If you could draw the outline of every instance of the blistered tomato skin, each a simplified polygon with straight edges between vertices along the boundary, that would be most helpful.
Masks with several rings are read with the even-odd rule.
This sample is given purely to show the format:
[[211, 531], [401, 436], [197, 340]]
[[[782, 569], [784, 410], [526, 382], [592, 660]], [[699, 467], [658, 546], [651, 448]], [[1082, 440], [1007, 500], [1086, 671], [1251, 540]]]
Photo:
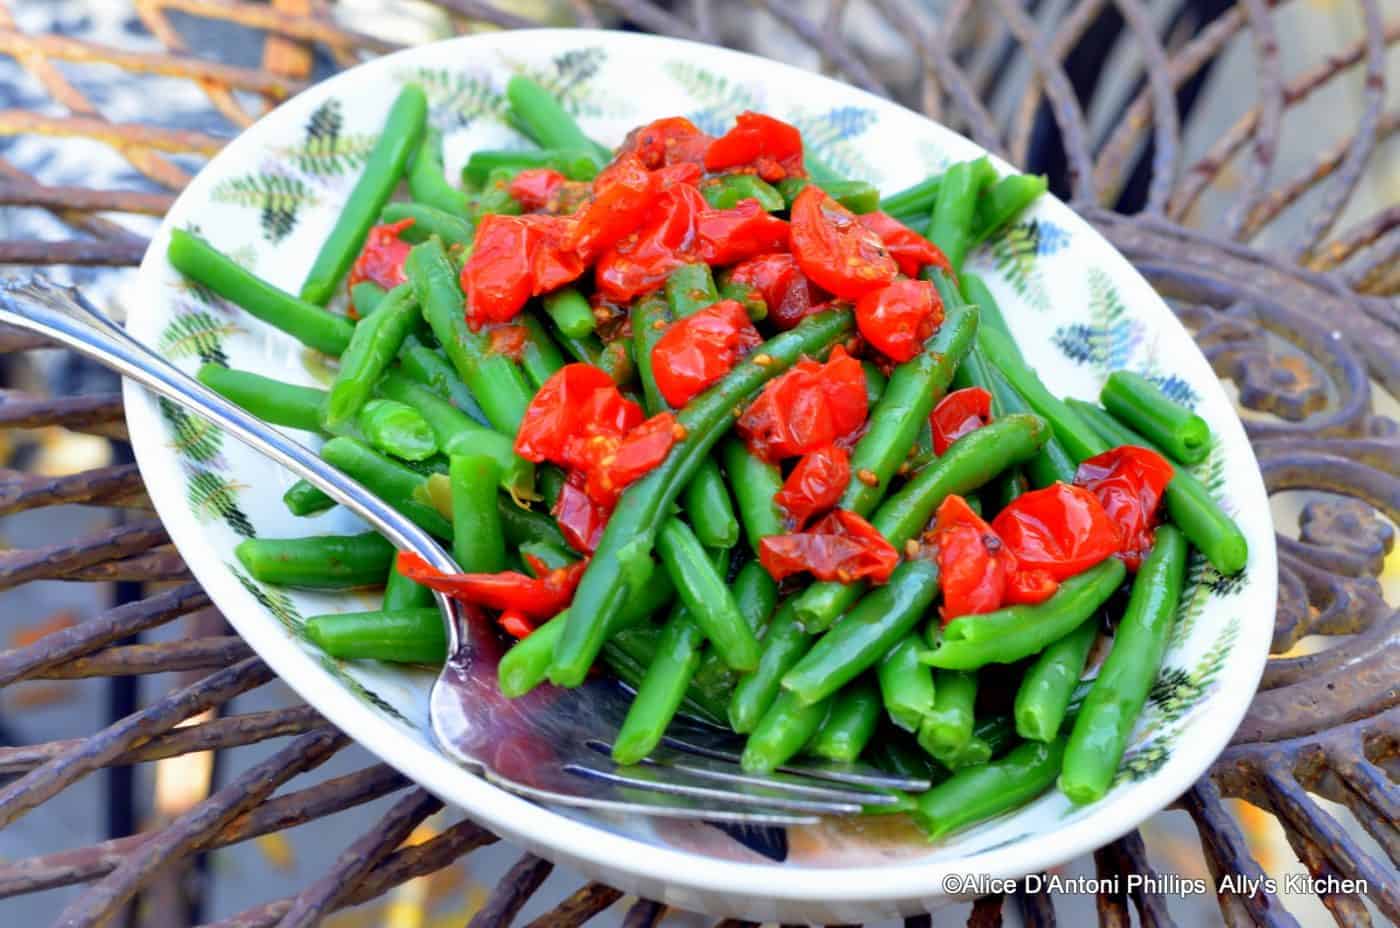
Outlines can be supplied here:
[[671, 324], [652, 349], [651, 359], [656, 385], [670, 406], [680, 407], [728, 374], [739, 360], [762, 342], [762, 338], [749, 319], [743, 306], [734, 300], [723, 300]]
[[558, 198], [567, 181], [566, 177], [558, 171], [548, 168], [533, 168], [520, 171], [512, 180], [508, 189], [511, 196], [527, 211], [536, 211], [547, 210]]
[[851, 479], [849, 452], [837, 445], [830, 445], [804, 455], [786, 479], [774, 500], [795, 526], [800, 527], [813, 517], [834, 507], [840, 499]]
[[900, 273], [908, 277], [917, 277], [925, 266], [938, 267], [954, 277], [950, 262], [944, 253], [928, 239], [883, 212], [875, 211], [857, 216], [860, 223], [878, 236], [888, 252], [898, 265]]
[[826, 295], [816, 288], [800, 269], [794, 257], [785, 251], [751, 258], [736, 265], [730, 270], [730, 280], [756, 288], [763, 298], [768, 310], [767, 320], [780, 330], [792, 329], [806, 316], [818, 311], [818, 305], [826, 299]]
[[1023, 570], [1043, 570], [1056, 581], [1062, 581], [1097, 564], [1122, 549], [1122, 534], [1093, 493], [1081, 487], [1057, 483], [1045, 488], [1021, 495], [1005, 507], [993, 520], [992, 527], [1006, 544]]
[[585, 489], [586, 477], [582, 471], [570, 471], [551, 511], [567, 543], [580, 553], [591, 554], [595, 550], [612, 511], [611, 507], [601, 505], [590, 498]]
[[592, 260], [640, 225], [656, 197], [655, 177], [636, 155], [623, 154], [602, 171], [594, 181], [592, 195], [576, 214], [578, 221], [566, 245], [586, 260]]
[[483, 217], [476, 231], [472, 252], [461, 272], [460, 282], [467, 299], [466, 313], [469, 324], [475, 329], [494, 322], [510, 322], [530, 298], [556, 289], [578, 278], [588, 265], [566, 245], [577, 221], [572, 217], [532, 214], [513, 216], [492, 214]]
[[652, 122], [631, 131], [619, 148], [619, 155], [635, 154], [649, 170], [655, 170], [675, 164], [693, 164], [698, 167], [703, 161], [705, 153], [712, 141], [711, 137], [701, 131], [689, 120], [683, 117], [667, 117]]
[[464, 602], [497, 610], [512, 611], [533, 619], [547, 619], [567, 607], [587, 565], [587, 561], [580, 561], [563, 568], [548, 571], [537, 578], [516, 572], [450, 574], [437, 570], [414, 552], [401, 551], [397, 558], [397, 568], [408, 578]]
[[818, 580], [848, 583], [865, 580], [877, 583], [885, 582], [898, 564], [899, 555], [886, 539], [868, 522], [854, 512], [837, 508], [803, 532], [767, 536], [761, 540], [759, 550], [760, 563], [776, 581], [797, 573], [806, 572]]
[[790, 226], [791, 250], [802, 272], [820, 287], [838, 297], [855, 300], [891, 282], [899, 271], [898, 264], [885, 248], [879, 236], [858, 221], [857, 217], [815, 185], [808, 185], [798, 196], [792, 205]]
[[644, 417], [639, 405], [623, 397], [610, 377], [601, 369], [585, 363], [575, 363], [564, 366], [545, 382], [527, 407], [516, 437], [515, 450], [520, 456], [537, 463], [548, 460], [569, 467], [584, 465], [588, 459], [582, 448], [590, 433], [623, 433], [639, 425]]
[[1098, 498], [1108, 516], [1119, 527], [1123, 543], [1119, 553], [1128, 568], [1135, 571], [1152, 547], [1159, 518], [1163, 494], [1174, 473], [1174, 467], [1159, 454], [1149, 449], [1135, 446], [1119, 446], [1082, 462], [1074, 479], [1075, 485], [1086, 488]]
[[743, 413], [736, 424], [737, 431], [754, 454], [771, 462], [808, 453], [829, 445], [850, 443], [864, 424], [868, 409], [864, 372], [858, 360], [849, 356], [843, 347], [837, 346], [824, 364], [806, 358], [770, 382]]
[[957, 439], [991, 422], [991, 393], [980, 387], [968, 387], [948, 394], [937, 404], [930, 417], [934, 451], [941, 457]]
[[800, 133], [794, 126], [763, 114], [747, 111], [738, 114], [735, 127], [723, 136], [713, 140], [705, 150], [704, 167], [711, 172], [738, 168], [751, 170], [766, 181], [775, 182], [790, 176], [805, 176], [802, 159], [803, 145]]
[[943, 605], [941, 616], [945, 623], [959, 616], [992, 612], [1003, 605], [1006, 589], [1017, 569], [1016, 561], [994, 530], [972, 510], [961, 496], [951, 495], [940, 504], [929, 541], [937, 547]]
[[355, 284], [365, 281], [371, 281], [386, 289], [390, 289], [407, 281], [404, 264], [412, 245], [400, 238], [400, 233], [413, 224], [413, 218], [406, 218], [396, 223], [377, 225], [370, 229], [364, 246], [349, 272], [348, 287], [353, 288]]
[[943, 319], [942, 303], [932, 283], [923, 280], [899, 279], [882, 288], [866, 293], [856, 303], [856, 323], [862, 337], [872, 346], [896, 363], [907, 362], [919, 354], [925, 341], [936, 332]]

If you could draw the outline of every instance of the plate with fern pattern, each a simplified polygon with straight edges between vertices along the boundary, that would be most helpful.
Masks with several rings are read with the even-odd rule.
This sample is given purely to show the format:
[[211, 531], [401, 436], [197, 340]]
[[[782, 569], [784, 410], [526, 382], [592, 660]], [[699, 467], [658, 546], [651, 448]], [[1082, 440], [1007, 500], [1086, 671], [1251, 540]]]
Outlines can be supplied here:
[[[931, 845], [899, 817], [832, 822], [806, 828], [755, 832], [553, 810], [503, 792], [463, 771], [434, 747], [425, 706], [432, 673], [390, 665], [333, 661], [305, 640], [304, 616], [375, 607], [375, 593], [328, 594], [270, 588], [244, 573], [232, 551], [241, 539], [355, 531], [357, 521], [340, 510], [298, 520], [280, 502], [292, 476], [211, 427], [129, 384], [126, 397], [131, 437], [153, 503], [190, 568], [243, 637], [304, 698], [359, 742], [486, 826], [541, 855], [635, 893], [691, 910], [761, 921], [835, 923], [913, 914], [948, 901], [944, 880], [952, 873], [1012, 877], [1044, 869], [1109, 842], [1176, 798], [1208, 767], [1244, 714], [1263, 668], [1272, 629], [1277, 571], [1268, 503], [1256, 462], [1231, 402], [1190, 337], [1143, 278], [1070, 208], [1048, 196], [969, 259], [997, 295], [1025, 352], [1047, 383], [1060, 393], [1092, 399], [1113, 369], [1138, 370], [1201, 414], [1213, 428], [1216, 443], [1196, 474], [1243, 526], [1252, 551], [1246, 572], [1226, 579], [1196, 558], [1160, 675], [1112, 791], [1100, 802], [1077, 809], [1053, 791], [1021, 810]], [[326, 383], [328, 362], [175, 272], [164, 257], [171, 228], [196, 229], [241, 264], [277, 285], [295, 292], [351, 189], [399, 86], [413, 80], [428, 89], [431, 120], [444, 134], [448, 176], [455, 176], [471, 150], [527, 145], [504, 120], [504, 85], [512, 74], [527, 73], [553, 90], [593, 137], [613, 145], [635, 124], [679, 113], [718, 133], [743, 109], [763, 110], [798, 125], [810, 146], [839, 172], [895, 191], [948, 164], [983, 154], [975, 144], [909, 110], [826, 78], [757, 57], [675, 40], [603, 31], [537, 30], [465, 37], [404, 51], [360, 65], [308, 90], [258, 121], [212, 160], [172, 207], [140, 270], [141, 301], [130, 312], [131, 331], [187, 371], [212, 362], [313, 386]]]

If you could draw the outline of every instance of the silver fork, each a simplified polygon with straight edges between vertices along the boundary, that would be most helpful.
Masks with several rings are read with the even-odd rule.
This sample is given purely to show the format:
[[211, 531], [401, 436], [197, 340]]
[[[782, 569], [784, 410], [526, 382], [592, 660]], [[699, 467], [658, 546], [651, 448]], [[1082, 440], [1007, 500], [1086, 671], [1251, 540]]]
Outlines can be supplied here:
[[[823, 815], [842, 815], [898, 801], [889, 789], [927, 789], [929, 782], [895, 776], [860, 765], [801, 763], [768, 777], [745, 774], [737, 764], [743, 742], [726, 731], [682, 717], [672, 724], [663, 745], [641, 764], [622, 768], [609, 759], [610, 744], [629, 706], [631, 695], [612, 679], [596, 676], [579, 688], [564, 690], [545, 685], [518, 699], [505, 699], [497, 687], [497, 667], [503, 648], [499, 637], [479, 613], [439, 593], [435, 595], [446, 620], [450, 655], [430, 693], [430, 719], [438, 746], [469, 770], [506, 789], [544, 802], [645, 814], [750, 824], [779, 825], [808, 823]], [[88, 302], [76, 290], [36, 277], [0, 282], [0, 321], [47, 335], [209, 421], [311, 483], [369, 523], [400, 550], [415, 552], [440, 571], [459, 570], [447, 552], [428, 534], [355, 481], [322, 461], [317, 454], [252, 416], [165, 361]]]

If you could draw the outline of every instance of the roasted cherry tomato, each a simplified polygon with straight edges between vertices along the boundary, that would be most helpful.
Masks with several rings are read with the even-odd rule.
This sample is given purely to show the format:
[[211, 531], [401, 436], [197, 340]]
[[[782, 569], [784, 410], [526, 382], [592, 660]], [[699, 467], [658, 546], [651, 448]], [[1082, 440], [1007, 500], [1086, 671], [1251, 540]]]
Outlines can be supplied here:
[[580, 276], [587, 264], [565, 244], [576, 222], [573, 218], [536, 214], [509, 216], [492, 214], [483, 217], [477, 229], [471, 255], [462, 270], [460, 281], [466, 296], [468, 321], [475, 330], [490, 322], [508, 322], [519, 312], [529, 298], [558, 288]]
[[793, 328], [806, 316], [815, 311], [815, 307], [825, 299], [825, 295], [814, 286], [802, 272], [791, 253], [781, 252], [748, 259], [734, 266], [730, 272], [730, 279], [757, 289], [763, 298], [768, 310], [767, 320], [781, 330]]
[[789, 239], [788, 223], [766, 212], [756, 199], [746, 199], [729, 209], [705, 209], [699, 213], [696, 232], [698, 254], [708, 265], [725, 266], [756, 256], [787, 248]]
[[702, 132], [689, 120], [683, 117], [670, 117], [660, 119], [632, 130], [618, 149], [619, 156], [631, 153], [636, 155], [646, 167], [653, 170], [678, 163], [689, 163], [700, 164], [712, 140], [710, 136]]
[[950, 495], [939, 506], [929, 541], [937, 547], [943, 605], [942, 618], [944, 622], [963, 615], [988, 613], [997, 609], [1003, 604], [1006, 589], [1017, 568], [1017, 562], [997, 533], [957, 495]]
[[588, 497], [604, 505], [612, 504], [627, 486], [659, 465], [665, 458], [677, 438], [677, 421], [671, 412], [662, 412], [651, 417], [635, 428], [615, 438], [594, 460], [588, 470], [585, 487]]
[[735, 127], [723, 136], [713, 140], [705, 151], [704, 166], [708, 171], [721, 171], [734, 168], [750, 168], [766, 181], [775, 182], [789, 176], [806, 176], [802, 161], [803, 145], [800, 132], [793, 126], [769, 116], [749, 111], [738, 114]]
[[848, 451], [837, 445], [830, 445], [804, 455], [785, 480], [782, 487], [774, 497], [774, 502], [785, 511], [794, 525], [800, 528], [811, 518], [834, 507], [848, 486], [851, 475]]
[[585, 363], [572, 363], [562, 368], [545, 382], [527, 407], [516, 435], [515, 452], [521, 456], [536, 463], [547, 460], [580, 470], [587, 470], [595, 457], [588, 449], [589, 442], [597, 438], [620, 437], [640, 425], [644, 417], [640, 405], [622, 396], [613, 380], [601, 369]]
[[367, 280], [389, 290], [407, 281], [404, 269], [404, 263], [413, 245], [399, 238], [400, 232], [413, 224], [413, 218], [406, 218], [395, 223], [378, 225], [371, 228], [361, 251], [351, 268], [348, 278], [348, 286], [352, 288], [356, 284]]
[[651, 350], [651, 363], [657, 387], [668, 403], [675, 407], [682, 407], [692, 398], [725, 376], [748, 351], [762, 343], [763, 339], [750, 321], [744, 306], [733, 300], [722, 300], [670, 325]]
[[602, 505], [591, 499], [585, 490], [587, 478], [582, 471], [570, 471], [551, 511], [567, 543], [580, 553], [591, 554], [595, 550], [612, 511], [611, 507]]
[[586, 260], [591, 260], [640, 226], [656, 196], [654, 176], [635, 154], [623, 154], [599, 174], [593, 183], [592, 196], [576, 214], [578, 222], [567, 245]]
[[815, 185], [810, 183], [798, 196], [791, 209], [791, 250], [799, 266], [809, 279], [834, 295], [853, 300], [892, 281], [899, 269], [895, 260], [886, 250], [878, 235], [859, 222], [856, 216]]
[[883, 212], [877, 211], [856, 216], [859, 222], [878, 236], [888, 252], [898, 264], [901, 273], [909, 277], [917, 277], [922, 267], [931, 265], [941, 268], [951, 275], [953, 271], [945, 254], [928, 239]]
[[759, 555], [761, 564], [776, 581], [804, 570], [819, 580], [848, 583], [863, 579], [882, 584], [888, 579], [900, 558], [891, 544], [865, 519], [850, 510], [836, 509], [803, 532], [768, 536], [760, 540]]
[[527, 211], [554, 211], [549, 209], [552, 202], [556, 202], [567, 181], [563, 174], [550, 168], [533, 168], [520, 171], [512, 180], [508, 188], [510, 195]]
[[595, 279], [599, 295], [616, 303], [625, 303], [662, 285], [671, 272], [686, 262], [686, 253], [694, 245], [697, 216], [708, 207], [698, 189], [688, 184], [674, 184], [660, 190], [645, 220], [638, 229], [601, 254], [595, 266]]
[[568, 607], [588, 561], [580, 561], [563, 568], [551, 570], [536, 578], [517, 572], [451, 574], [437, 570], [415, 553], [403, 551], [397, 557], [398, 570], [407, 578], [466, 603], [504, 611], [513, 611], [532, 619], [547, 619]]
[[991, 422], [991, 393], [980, 387], [968, 387], [948, 394], [937, 404], [930, 417], [934, 451], [941, 457], [956, 439]]
[[1036, 604], [1045, 601], [1058, 590], [1059, 585], [1050, 572], [1042, 569], [1020, 569], [1011, 577], [1006, 587], [1003, 601], [1005, 605]]
[[842, 346], [836, 346], [825, 364], [808, 359], [801, 360], [788, 371], [769, 382], [736, 423], [737, 430], [753, 453], [771, 462], [808, 453], [829, 445], [851, 441], [864, 423], [867, 413], [867, 397], [864, 373], [859, 361], [849, 356]]
[[528, 342], [528, 330], [523, 326], [510, 324], [491, 326], [488, 331], [488, 349], [490, 353], [504, 355], [518, 362], [522, 359], [525, 347]]
[[1123, 545], [1120, 531], [1093, 493], [1081, 487], [1057, 483], [1045, 488], [1021, 495], [1002, 509], [992, 522], [992, 527], [1007, 545], [1022, 570], [1043, 570], [1057, 582], [1082, 572], [1121, 550]]
[[898, 279], [879, 289], [868, 292], [858, 300], [855, 311], [857, 326], [863, 338], [888, 358], [900, 364], [919, 355], [925, 341], [935, 333], [942, 322], [943, 314], [941, 301], [932, 283], [922, 280]]
[[1128, 568], [1135, 571], [1143, 558], [1151, 549], [1163, 494], [1174, 473], [1174, 467], [1157, 452], [1137, 446], [1121, 446], [1085, 460], [1080, 464], [1074, 480], [1075, 485], [1086, 488], [1098, 498], [1108, 516], [1117, 526], [1122, 536], [1122, 547], [1119, 553]]
[[527, 616], [516, 610], [506, 610], [499, 615], [497, 621], [501, 628], [508, 634], [517, 639], [525, 638], [535, 630], [535, 625]]

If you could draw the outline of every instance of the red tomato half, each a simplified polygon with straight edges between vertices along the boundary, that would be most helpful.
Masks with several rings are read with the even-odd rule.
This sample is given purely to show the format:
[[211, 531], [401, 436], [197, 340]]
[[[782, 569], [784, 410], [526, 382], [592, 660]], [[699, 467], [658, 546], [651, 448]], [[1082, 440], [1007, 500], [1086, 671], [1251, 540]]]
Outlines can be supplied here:
[[790, 253], [780, 252], [747, 259], [730, 270], [730, 279], [757, 289], [764, 300], [768, 311], [767, 319], [778, 329], [786, 330], [794, 327], [806, 316], [812, 313], [825, 297], [808, 279], [799, 268], [794, 257]]
[[612, 505], [627, 486], [663, 462], [677, 437], [677, 424], [673, 413], [663, 412], [653, 416], [635, 428], [619, 436], [614, 436], [607, 447], [599, 446], [601, 450], [589, 468], [585, 487], [588, 497], [601, 504]]
[[956, 439], [991, 422], [991, 394], [981, 387], [969, 387], [948, 394], [937, 404], [930, 417], [934, 451], [941, 457]]
[[657, 387], [668, 403], [675, 407], [682, 407], [692, 398], [725, 376], [748, 351], [762, 343], [762, 338], [750, 321], [744, 306], [733, 300], [722, 300], [689, 316], [672, 323], [652, 349], [651, 362]]
[[579, 277], [587, 265], [565, 245], [576, 223], [573, 218], [540, 214], [513, 216], [491, 214], [484, 217], [478, 226], [471, 255], [462, 269], [460, 283], [466, 295], [468, 321], [475, 330], [489, 322], [508, 322], [518, 313], [530, 297], [551, 291]]
[[550, 168], [533, 168], [520, 171], [512, 180], [508, 188], [510, 195], [527, 211], [546, 210], [559, 195], [567, 180], [563, 174]]
[[738, 115], [735, 127], [721, 137], [714, 140], [705, 151], [704, 162], [706, 170], [714, 172], [735, 168], [752, 168], [764, 181], [775, 182], [789, 176], [806, 176], [802, 161], [803, 149], [801, 134], [794, 126], [760, 113], [746, 111]]
[[586, 260], [591, 260], [641, 225], [656, 195], [653, 175], [635, 154], [622, 154], [593, 181], [592, 196], [576, 214], [578, 221], [567, 245]]
[[729, 209], [706, 209], [699, 214], [696, 233], [698, 254], [708, 265], [725, 266], [756, 256], [788, 248], [789, 237], [788, 223], [766, 212], [755, 199], [746, 199]]
[[848, 451], [840, 446], [832, 445], [804, 455], [783, 483], [782, 487], [774, 497], [774, 502], [785, 511], [796, 526], [801, 527], [812, 517], [835, 506], [848, 486], [851, 475]]
[[689, 120], [683, 117], [669, 117], [660, 119], [632, 130], [619, 148], [619, 156], [634, 153], [648, 169], [652, 170], [679, 163], [701, 163], [712, 138], [701, 131]]
[[809, 279], [836, 296], [854, 300], [893, 281], [899, 266], [885, 248], [878, 235], [859, 222], [856, 216], [815, 185], [808, 185], [798, 196], [791, 209], [791, 248], [799, 266]]
[[922, 267], [930, 265], [939, 267], [952, 275], [952, 268], [945, 254], [928, 239], [883, 212], [876, 211], [857, 216], [858, 221], [878, 236], [905, 276], [917, 277]]
[[587, 478], [582, 471], [570, 471], [551, 511], [567, 543], [580, 553], [591, 554], [595, 550], [612, 511], [611, 507], [601, 505], [590, 498], [584, 488]]
[[808, 453], [832, 444], [849, 442], [863, 425], [867, 414], [867, 397], [864, 373], [859, 362], [848, 355], [842, 346], [836, 346], [825, 364], [808, 359], [800, 361], [788, 371], [769, 382], [736, 423], [737, 431], [755, 454], [771, 462]]
[[869, 580], [875, 583], [885, 583], [900, 558], [891, 544], [868, 522], [854, 512], [837, 508], [803, 532], [768, 536], [759, 541], [760, 563], [776, 581], [796, 573], [807, 571], [819, 580], [849, 583], [858, 580]]
[[399, 237], [400, 232], [413, 224], [413, 218], [406, 218], [395, 223], [378, 225], [371, 228], [361, 251], [351, 268], [348, 279], [348, 286], [352, 288], [356, 284], [367, 280], [389, 290], [407, 281], [404, 269], [404, 263], [412, 245]]
[[941, 301], [932, 283], [922, 280], [898, 279], [879, 289], [868, 292], [858, 300], [855, 311], [857, 326], [864, 339], [891, 360], [902, 363], [919, 355], [925, 341], [935, 333], [942, 322], [943, 314]]
[[1109, 517], [1117, 526], [1122, 535], [1123, 544], [1119, 552], [1127, 567], [1135, 571], [1152, 546], [1163, 494], [1174, 473], [1174, 467], [1155, 451], [1136, 446], [1121, 446], [1085, 460], [1080, 464], [1074, 480], [1075, 485], [1086, 488], [1097, 497]]
[[1006, 544], [1023, 570], [1045, 570], [1055, 581], [1062, 581], [1095, 565], [1122, 548], [1121, 533], [1093, 493], [1081, 487], [1057, 483], [1049, 487], [1021, 495], [1005, 507], [993, 520], [992, 527]]
[[1017, 569], [1016, 559], [993, 529], [970, 508], [963, 497], [951, 494], [939, 506], [930, 541], [937, 546], [943, 604], [942, 617], [944, 622], [963, 615], [989, 613], [1001, 607], [1007, 587]]
[[588, 561], [579, 561], [564, 568], [549, 571], [537, 578], [516, 572], [450, 574], [437, 570], [415, 553], [402, 551], [397, 556], [397, 567], [405, 577], [464, 602], [493, 609], [516, 612], [529, 618], [546, 619], [567, 608]]
[[585, 363], [575, 363], [564, 366], [545, 382], [527, 407], [516, 436], [515, 450], [520, 456], [537, 463], [545, 460], [585, 471], [594, 459], [587, 447], [589, 440], [599, 437], [622, 436], [642, 423], [644, 417], [640, 405], [622, 396], [613, 380], [601, 369]]
[[595, 266], [595, 280], [600, 296], [612, 302], [625, 303], [662, 285], [671, 272], [686, 262], [685, 254], [693, 245], [698, 214], [709, 207], [698, 190], [689, 184], [674, 184], [661, 189], [641, 226], [601, 254]]

